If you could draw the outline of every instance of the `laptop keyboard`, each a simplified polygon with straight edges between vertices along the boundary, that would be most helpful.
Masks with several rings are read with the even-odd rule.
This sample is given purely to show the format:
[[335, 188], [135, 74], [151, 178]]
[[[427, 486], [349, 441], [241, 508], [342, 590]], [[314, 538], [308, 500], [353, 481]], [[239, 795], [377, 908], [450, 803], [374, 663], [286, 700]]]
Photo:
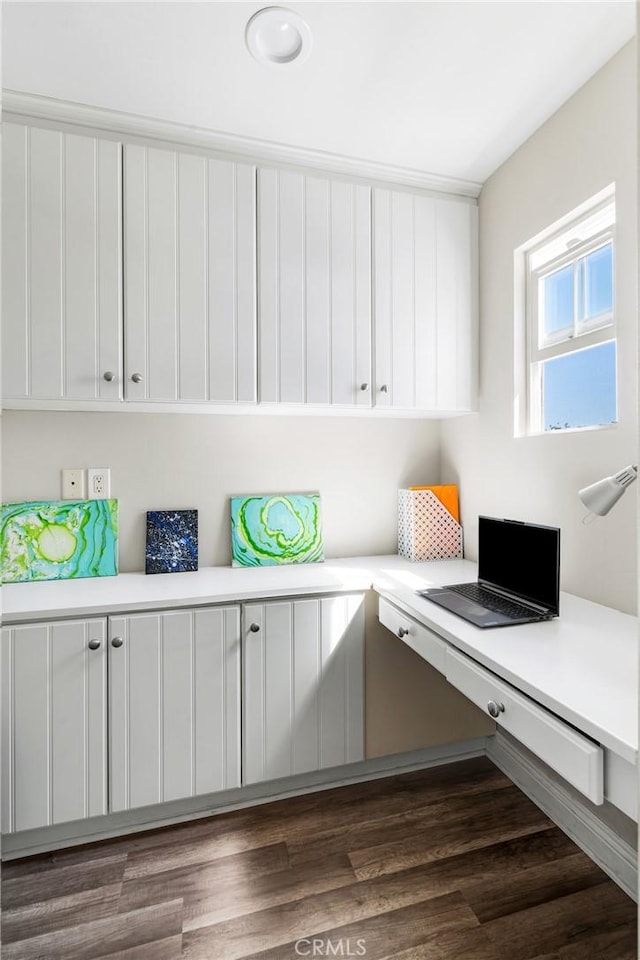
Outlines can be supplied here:
[[466, 598], [477, 602], [494, 612], [517, 618], [525, 616], [531, 616], [534, 611], [530, 608], [492, 593], [475, 583], [467, 583], [451, 586], [450, 589]]

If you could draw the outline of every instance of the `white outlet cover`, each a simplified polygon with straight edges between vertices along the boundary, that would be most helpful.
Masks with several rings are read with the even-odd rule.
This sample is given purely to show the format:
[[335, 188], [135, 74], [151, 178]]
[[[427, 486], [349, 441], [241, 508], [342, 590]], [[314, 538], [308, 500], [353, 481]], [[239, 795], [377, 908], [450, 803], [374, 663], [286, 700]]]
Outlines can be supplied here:
[[87, 471], [87, 477], [88, 499], [106, 499], [110, 497], [110, 468], [89, 468]]

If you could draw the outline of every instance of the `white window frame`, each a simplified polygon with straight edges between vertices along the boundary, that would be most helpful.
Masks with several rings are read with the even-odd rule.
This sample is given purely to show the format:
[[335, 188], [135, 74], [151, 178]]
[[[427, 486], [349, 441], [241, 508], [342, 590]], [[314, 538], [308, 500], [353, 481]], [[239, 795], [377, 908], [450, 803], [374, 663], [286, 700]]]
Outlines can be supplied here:
[[[603, 428], [598, 424], [545, 431], [543, 420], [543, 366], [546, 361], [617, 339], [615, 300], [615, 199], [613, 188], [608, 188], [516, 252], [516, 278], [521, 277], [520, 291], [524, 301], [523, 322], [524, 329], [520, 341], [525, 363], [521, 363], [521, 377], [516, 376], [516, 435], [544, 435]], [[577, 263], [585, 257], [608, 244], [612, 244], [613, 297], [612, 309], [581, 321], [578, 316], [577, 277]], [[544, 280], [553, 273], [574, 263], [574, 314], [572, 327], [544, 336], [544, 306], [540, 301]], [[518, 403], [518, 395], [526, 397], [526, 404]], [[518, 271], [518, 255], [522, 260]]]

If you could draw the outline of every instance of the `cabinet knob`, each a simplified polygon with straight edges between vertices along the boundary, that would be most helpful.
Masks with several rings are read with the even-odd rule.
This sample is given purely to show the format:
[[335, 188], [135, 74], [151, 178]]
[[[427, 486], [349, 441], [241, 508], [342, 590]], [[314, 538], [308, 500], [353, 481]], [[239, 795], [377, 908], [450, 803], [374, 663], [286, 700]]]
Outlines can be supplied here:
[[250, 624], [249, 630], [254, 633], [256, 633], [260, 631], [260, 625], [254, 622]]
[[101, 646], [101, 641], [98, 639], [92, 639], [88, 641], [88, 646], [90, 650], [96, 650], [100, 648]]
[[143, 378], [142, 374], [136, 372], [131, 375], [131, 379], [134, 383], [138, 384], [142, 382]]
[[117, 636], [112, 638], [111, 643], [113, 647], [118, 648], [122, 647], [123, 643], [124, 642], [122, 637]]
[[361, 383], [360, 388], [361, 391], [368, 391], [369, 387], [369, 384], [367, 383]]
[[103, 375], [103, 379], [107, 382], [113, 382], [116, 378], [116, 376], [114, 372], [110, 371], [106, 371]]
[[398, 629], [397, 633], [398, 637], [402, 639], [403, 638], [407, 635], [409, 634], [409, 629], [402, 626], [401, 625]]
[[386, 384], [382, 384], [380, 388], [380, 392], [383, 393], [388, 393], [388, 385]]
[[498, 718], [501, 713], [505, 711], [504, 704], [491, 700], [487, 704], [487, 710], [491, 717], [495, 719]]

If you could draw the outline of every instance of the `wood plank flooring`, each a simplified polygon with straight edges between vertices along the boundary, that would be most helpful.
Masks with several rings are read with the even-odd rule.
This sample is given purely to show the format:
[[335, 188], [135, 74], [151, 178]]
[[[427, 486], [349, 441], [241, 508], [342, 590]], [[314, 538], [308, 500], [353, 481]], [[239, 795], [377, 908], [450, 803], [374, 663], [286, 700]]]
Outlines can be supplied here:
[[405, 960], [636, 960], [636, 905], [484, 757], [277, 802], [176, 826], [2, 865], [2, 960], [287, 960], [329, 956]]

